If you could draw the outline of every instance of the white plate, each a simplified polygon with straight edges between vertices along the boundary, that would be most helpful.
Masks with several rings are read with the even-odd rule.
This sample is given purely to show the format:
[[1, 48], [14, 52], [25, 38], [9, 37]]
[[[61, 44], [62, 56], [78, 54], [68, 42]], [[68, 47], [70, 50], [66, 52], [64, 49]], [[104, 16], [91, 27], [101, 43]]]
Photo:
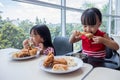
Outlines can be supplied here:
[[[36, 57], [39, 56], [40, 51], [37, 51], [37, 54], [32, 56], [22, 57], [21, 58], [13, 57], [13, 54], [15, 54], [16, 52], [13, 52], [11, 53], [11, 56], [10, 56], [12, 60], [27, 60], [27, 59], [31, 59]], [[18, 52], [18, 51], [17, 51]]]
[[55, 58], [65, 58], [69, 57], [73, 59], [77, 65], [73, 67], [68, 67], [68, 70], [64, 71], [55, 71], [51, 69], [53, 68], [47, 68], [43, 66], [43, 61], [45, 60], [41, 60], [39, 65], [41, 70], [52, 73], [60, 73], [58, 74], [63, 73], [67, 73], [75, 71], [79, 69], [83, 66], [83, 62], [80, 58], [68, 56], [55, 56]]

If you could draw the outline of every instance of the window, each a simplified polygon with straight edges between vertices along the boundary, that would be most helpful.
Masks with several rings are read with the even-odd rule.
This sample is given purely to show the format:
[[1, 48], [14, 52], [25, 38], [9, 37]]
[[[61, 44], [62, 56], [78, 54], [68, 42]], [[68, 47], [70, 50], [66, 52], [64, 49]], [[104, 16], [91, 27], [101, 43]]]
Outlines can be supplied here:
[[[16, 2], [17, 1], [6, 0], [4, 0], [0, 2], [1, 6], [0, 4], [0, 11], [1, 9], [2, 13], [0, 13], [0, 30], [1, 28], [0, 35], [1, 35], [0, 38], [0, 49], [10, 47], [18, 48], [22, 48], [22, 44], [21, 44], [24, 39], [29, 37], [29, 32], [32, 26], [36, 24], [45, 24], [49, 27], [51, 34], [52, 38], [53, 38], [57, 35], [61, 35], [61, 26], [60, 28], [61, 24], [60, 25], [61, 21], [61, 16], [60, 9], [57, 9], [49, 7], [40, 6], [32, 4]], [[9, 6], [8, 4], [9, 2]]]
[[[12, 0], [1, 0], [0, 3], [0, 45], [0, 49], [3, 48], [11, 47], [18, 48], [22, 48], [22, 46], [21, 44], [24, 39], [29, 37], [29, 31], [31, 27], [35, 24], [47, 24], [51, 32], [52, 38], [52, 40], [55, 36], [60, 35], [62, 35], [63, 32], [65, 32], [60, 30], [65, 30], [66, 36], [70, 36], [73, 30], [77, 30], [75, 29], [82, 31], [81, 26], [81, 20], [80, 22], [81, 13], [86, 9], [90, 7], [96, 7], [100, 9], [103, 15], [103, 22], [100, 28], [104, 31], [108, 32], [109, 34], [118, 32], [119, 31], [119, 27], [118, 27], [120, 23], [119, 21], [120, 17], [119, 12], [120, 12], [118, 8], [119, 8], [120, 0]], [[74, 49], [78, 49], [82, 46], [79, 45], [82, 43], [78, 44], [77, 44]], [[3, 33], [3, 31], [5, 32], [7, 33]], [[61, 12], [62, 11], [64, 12]], [[64, 28], [66, 29], [63, 29]], [[11, 35], [13, 36], [10, 36]], [[12, 37], [14, 38], [11, 38]]]
[[49, 3], [61, 5], [61, 0], [39, 0], [37, 1], [41, 1]]

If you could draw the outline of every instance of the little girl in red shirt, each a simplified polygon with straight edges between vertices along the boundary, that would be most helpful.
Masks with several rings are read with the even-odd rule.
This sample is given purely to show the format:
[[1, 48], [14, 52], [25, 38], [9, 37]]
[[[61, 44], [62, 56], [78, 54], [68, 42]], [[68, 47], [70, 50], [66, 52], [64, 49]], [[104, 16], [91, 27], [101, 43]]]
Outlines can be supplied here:
[[76, 30], [76, 32], [75, 30], [71, 36], [69, 41], [72, 43], [82, 40], [82, 53], [87, 55], [88, 56], [98, 58], [103, 58], [101, 59], [105, 58], [106, 54], [105, 49], [106, 46], [114, 50], [118, 50], [119, 48], [118, 44], [114, 41], [104, 32], [100, 30], [99, 29], [99, 28], [102, 23], [102, 15], [100, 11], [98, 10], [100, 9], [94, 8], [90, 8], [86, 10], [85, 10], [82, 15], [81, 17], [81, 21], [83, 26], [83, 31], [87, 33], [92, 33], [94, 36], [91, 38], [90, 39], [86, 37], [87, 36], [81, 34], [81, 32]]

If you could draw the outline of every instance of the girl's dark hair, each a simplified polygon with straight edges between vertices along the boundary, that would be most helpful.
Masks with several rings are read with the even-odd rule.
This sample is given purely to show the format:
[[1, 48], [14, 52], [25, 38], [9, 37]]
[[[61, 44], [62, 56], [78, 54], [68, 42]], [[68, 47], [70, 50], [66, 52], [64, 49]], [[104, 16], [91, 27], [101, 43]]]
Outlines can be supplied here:
[[81, 17], [81, 21], [83, 25], [96, 25], [97, 22], [96, 17], [98, 16], [99, 21], [102, 22], [102, 15], [99, 9], [95, 8], [88, 8], [88, 9], [84, 11]]
[[[54, 48], [53, 44], [52, 44], [51, 34], [50, 34], [50, 31], [49, 28], [46, 25], [43, 24], [43, 25], [36, 25], [31, 28], [31, 30], [30, 30], [30, 35], [33, 30], [34, 35], [37, 35], [37, 34], [40, 35], [43, 38], [44, 42], [43, 42], [43, 45], [47, 48], [47, 47], [53, 47]], [[54, 49], [55, 50], [55, 49]], [[55, 52], [55, 51], [54, 52]]]

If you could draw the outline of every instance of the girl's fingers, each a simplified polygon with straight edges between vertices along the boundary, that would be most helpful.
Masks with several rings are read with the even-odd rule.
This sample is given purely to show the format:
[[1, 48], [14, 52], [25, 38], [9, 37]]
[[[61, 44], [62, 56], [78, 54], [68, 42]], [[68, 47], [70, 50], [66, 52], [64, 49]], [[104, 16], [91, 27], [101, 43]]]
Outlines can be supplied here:
[[97, 42], [93, 42], [90, 44], [97, 44]]
[[42, 50], [43, 48], [43, 43], [39, 43], [39, 46]]

